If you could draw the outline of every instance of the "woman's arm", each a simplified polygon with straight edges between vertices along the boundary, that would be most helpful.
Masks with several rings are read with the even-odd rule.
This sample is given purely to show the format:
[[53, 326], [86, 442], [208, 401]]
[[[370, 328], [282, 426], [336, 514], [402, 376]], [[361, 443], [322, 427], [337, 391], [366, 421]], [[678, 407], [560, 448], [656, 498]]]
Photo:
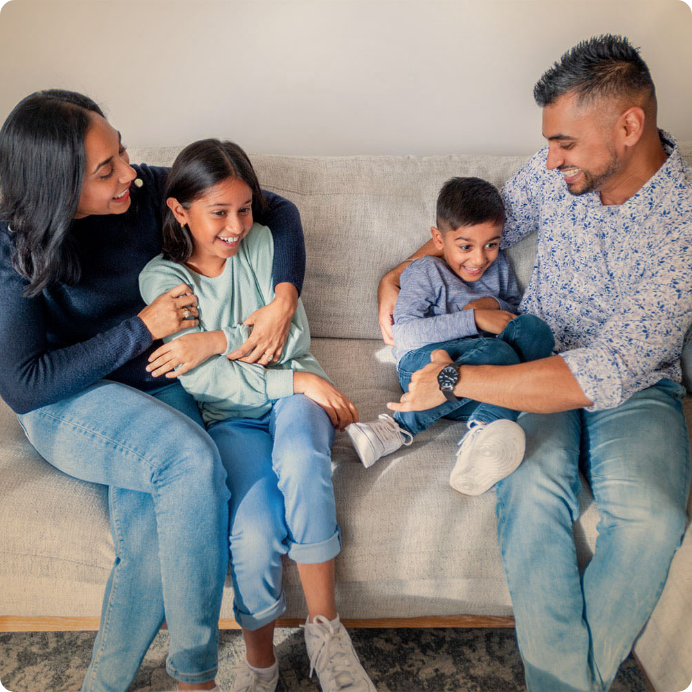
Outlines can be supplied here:
[[286, 341], [291, 320], [296, 310], [305, 272], [305, 249], [302, 225], [297, 207], [288, 200], [268, 191], [263, 191], [268, 207], [267, 212], [254, 220], [270, 227], [274, 243], [274, 253], [272, 270], [275, 298], [267, 305], [254, 312], [245, 320], [245, 324], [252, 327], [252, 333], [243, 345], [227, 356], [231, 359], [238, 359], [248, 363], [258, 363], [265, 365], [277, 362], [280, 358]]

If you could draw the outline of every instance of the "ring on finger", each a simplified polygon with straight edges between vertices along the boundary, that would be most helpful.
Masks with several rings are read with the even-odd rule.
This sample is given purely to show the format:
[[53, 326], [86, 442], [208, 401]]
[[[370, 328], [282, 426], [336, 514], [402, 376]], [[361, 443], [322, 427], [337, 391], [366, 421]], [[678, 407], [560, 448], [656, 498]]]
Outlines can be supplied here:
[[188, 307], [184, 307], [182, 308], [183, 318], [185, 320], [189, 319], [191, 315], [191, 312]]
[[402, 395], [401, 400], [403, 402], [407, 401], [407, 395], [406, 393]]
[[265, 351], [264, 356], [265, 357], [269, 359], [272, 359], [273, 357], [273, 352], [271, 351]]

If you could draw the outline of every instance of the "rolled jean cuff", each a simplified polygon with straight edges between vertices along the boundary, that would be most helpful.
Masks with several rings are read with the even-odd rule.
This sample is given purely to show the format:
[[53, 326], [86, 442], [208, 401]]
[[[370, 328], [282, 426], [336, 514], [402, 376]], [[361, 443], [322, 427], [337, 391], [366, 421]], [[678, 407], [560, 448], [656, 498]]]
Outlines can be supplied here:
[[166, 670], [168, 675], [181, 682], [188, 684], [203, 683], [213, 680], [216, 676], [218, 670], [217, 666], [202, 672], [190, 674], [186, 674], [179, 671], [172, 666], [169, 661], [166, 661]]
[[338, 555], [341, 550], [341, 537], [338, 525], [334, 534], [328, 539], [319, 543], [305, 544], [294, 543], [287, 541], [289, 546], [288, 553], [288, 557], [299, 564], [318, 564], [330, 560]]
[[234, 602], [234, 616], [237, 623], [244, 628], [253, 631], [258, 629], [274, 621], [286, 611], [286, 606], [285, 595], [283, 589], [278, 599], [271, 606], [256, 614], [249, 614], [239, 611]]

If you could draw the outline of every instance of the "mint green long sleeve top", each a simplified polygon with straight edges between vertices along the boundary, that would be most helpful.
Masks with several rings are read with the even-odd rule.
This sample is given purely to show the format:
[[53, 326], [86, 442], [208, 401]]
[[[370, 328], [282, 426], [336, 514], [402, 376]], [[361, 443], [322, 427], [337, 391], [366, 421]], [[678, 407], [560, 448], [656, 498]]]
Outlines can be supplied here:
[[198, 300], [199, 326], [185, 329], [163, 340], [167, 342], [192, 332], [222, 330], [226, 336], [227, 346], [225, 353], [211, 358], [178, 378], [183, 386], [197, 401], [206, 425], [232, 417], [258, 418], [270, 410], [273, 400], [293, 395], [293, 371], [302, 371], [312, 373], [330, 381], [314, 356], [309, 352], [310, 338], [308, 323], [303, 304], [299, 301], [280, 360], [269, 367], [229, 360], [226, 355], [241, 346], [249, 336], [249, 328], [242, 323], [252, 312], [268, 304], [274, 297], [272, 270], [274, 247], [270, 229], [255, 223], [240, 245], [236, 255], [228, 259], [221, 274], [215, 277], [200, 275], [185, 265], [166, 260], [160, 255], [151, 260], [140, 273], [139, 284], [143, 299], [149, 304], [164, 292], [182, 283], [189, 284]]

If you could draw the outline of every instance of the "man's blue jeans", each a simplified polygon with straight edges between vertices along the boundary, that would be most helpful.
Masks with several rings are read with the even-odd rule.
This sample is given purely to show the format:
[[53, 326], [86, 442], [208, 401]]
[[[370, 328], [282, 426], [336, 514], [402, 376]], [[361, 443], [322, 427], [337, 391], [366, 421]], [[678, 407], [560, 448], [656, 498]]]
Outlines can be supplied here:
[[327, 413], [316, 403], [301, 393], [276, 400], [270, 412], [257, 419], [231, 418], [210, 425], [209, 434], [216, 443], [228, 474], [228, 485], [231, 492], [230, 511], [230, 537], [231, 571], [235, 595], [234, 606], [235, 619], [243, 628], [255, 630], [273, 621], [285, 611], [285, 599], [282, 584], [282, 554], [300, 564], [317, 564], [335, 558], [341, 547], [332, 482], [331, 448], [335, 432]]
[[217, 667], [218, 620], [228, 557], [227, 538], [229, 492], [225, 483], [225, 472], [215, 445], [203, 428], [194, 400], [176, 383], [167, 385], [152, 396], [118, 383], [103, 380], [64, 400], [18, 417], [33, 446], [51, 465], [76, 478], [109, 486], [110, 524], [117, 556], [105, 590], [100, 626], [82, 692], [126, 692], [150, 644], [165, 618], [170, 636], [167, 670], [172, 676], [188, 684], [214, 679]]
[[[466, 338], [428, 345], [405, 354], [398, 364], [399, 381], [403, 391], [407, 391], [413, 373], [429, 364], [432, 351], [439, 349], [447, 351], [451, 359], [457, 364], [478, 365], [509, 365], [549, 357], [554, 347], [552, 332], [546, 323], [533, 315], [525, 314], [514, 318], [497, 337]], [[396, 412], [393, 417], [402, 428], [415, 435], [429, 427], [440, 418], [475, 421], [489, 423], [499, 419], [516, 420], [518, 413], [510, 409], [478, 402], [468, 399], [462, 399], [458, 402], [447, 402], [429, 410], [413, 412]]]
[[[518, 419], [526, 434], [526, 458], [516, 471], [496, 485], [499, 546], [513, 604], [518, 639], [529, 692], [601, 692], [609, 688], [619, 667], [656, 604], [667, 577], [669, 565], [686, 526], [686, 508], [690, 479], [688, 437], [681, 402], [685, 392], [681, 385], [665, 380], [636, 394], [616, 408], [591, 412], [582, 409], [547, 415], [521, 413]], [[579, 514], [580, 468], [589, 483], [601, 515], [594, 556], [580, 577], [572, 528]]]

